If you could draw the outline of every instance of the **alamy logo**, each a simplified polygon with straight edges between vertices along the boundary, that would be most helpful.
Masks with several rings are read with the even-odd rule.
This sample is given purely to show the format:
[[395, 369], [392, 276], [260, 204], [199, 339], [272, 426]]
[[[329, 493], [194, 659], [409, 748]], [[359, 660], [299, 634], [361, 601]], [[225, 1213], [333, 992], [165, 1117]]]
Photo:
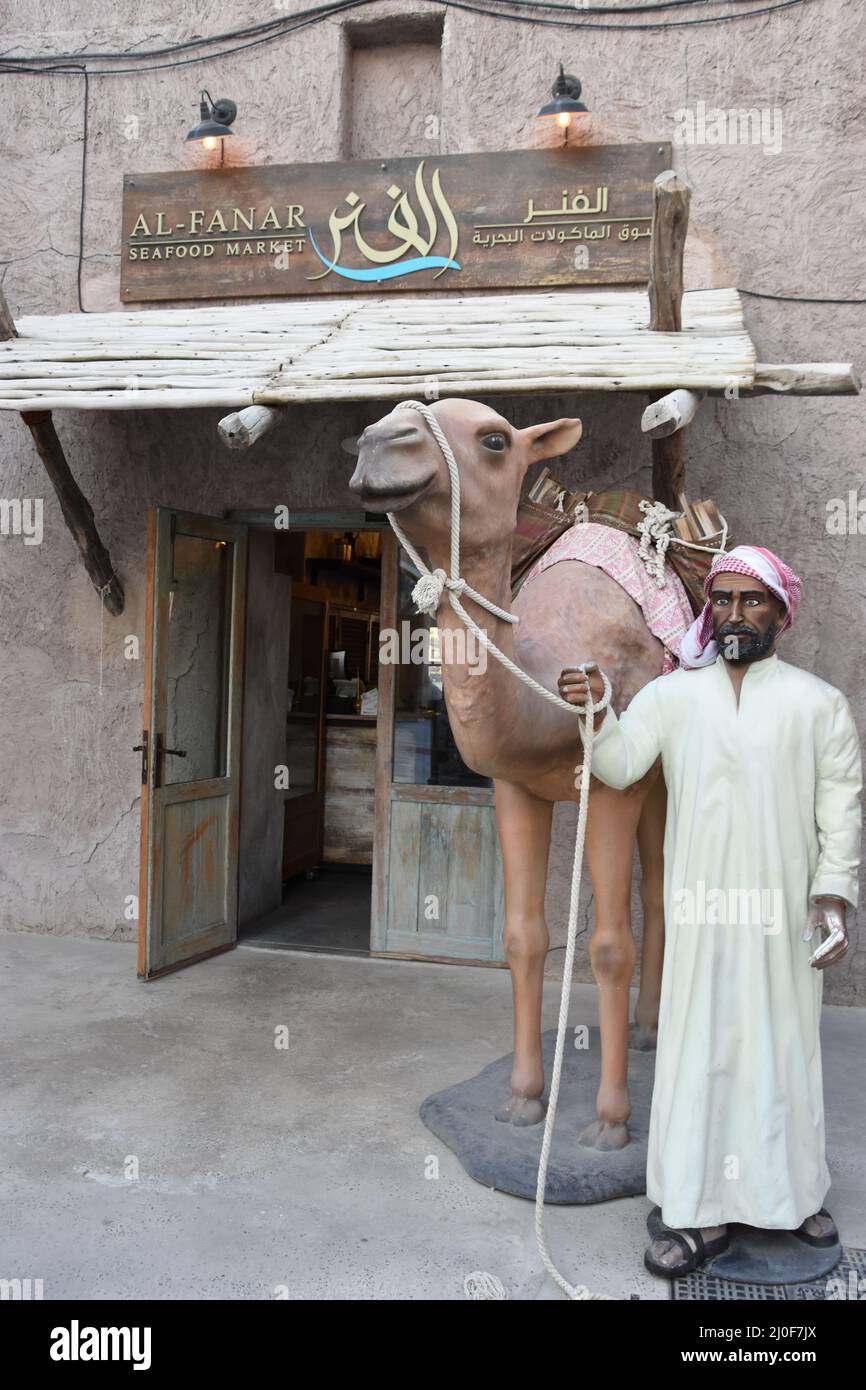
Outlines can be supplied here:
[[19, 1278], [0, 1278], [0, 1301], [23, 1301], [34, 1300], [38, 1301], [43, 1299], [43, 1279]]
[[756, 888], [752, 889], [708, 887], [704, 880], [698, 880], [694, 888], [681, 888], [674, 891], [674, 920], [677, 925], [694, 926], [698, 925], [717, 926], [742, 925], [762, 927], [765, 935], [776, 935], [781, 932], [784, 921], [784, 903], [781, 889]]
[[709, 107], [700, 99], [694, 109], [680, 107], [674, 114], [675, 127], [673, 141], [677, 146], [692, 145], [720, 146], [725, 145], [760, 145], [765, 153], [780, 153], [782, 144], [782, 113], [779, 107], [721, 109]]
[[861, 498], [856, 489], [848, 489], [847, 498], [831, 498], [826, 503], [826, 532], [830, 535], [861, 535], [866, 534], [866, 498]]
[[825, 1295], [826, 1301], [862, 1301], [866, 1300], [866, 1278], [858, 1276], [856, 1270], [848, 1269], [847, 1284], [841, 1275], [834, 1275], [827, 1280]]
[[43, 499], [0, 498], [0, 536], [24, 536], [24, 545], [40, 545], [43, 539]]
[[467, 666], [470, 675], [484, 674], [487, 668], [487, 651], [471, 630], [464, 629], [413, 627], [408, 620], [402, 620], [399, 631], [394, 628], [383, 628], [380, 633], [379, 662], [384, 665], [392, 664], [445, 666], [454, 665]]
[[151, 1365], [151, 1327], [81, 1327], [78, 1320], [72, 1320], [70, 1327], [55, 1327], [51, 1333], [50, 1358], [57, 1361], [132, 1361], [134, 1370], [148, 1370]]

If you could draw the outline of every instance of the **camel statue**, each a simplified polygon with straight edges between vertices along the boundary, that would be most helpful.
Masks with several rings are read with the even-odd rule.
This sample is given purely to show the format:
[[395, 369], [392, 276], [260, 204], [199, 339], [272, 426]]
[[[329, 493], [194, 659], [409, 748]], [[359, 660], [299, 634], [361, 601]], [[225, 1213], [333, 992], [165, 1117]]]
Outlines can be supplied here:
[[[601, 569], [576, 560], [554, 564], [524, 585], [511, 605], [511, 545], [522, 482], [529, 466], [568, 452], [581, 439], [581, 421], [566, 418], [517, 430], [487, 404], [450, 398], [431, 407], [458, 461], [462, 497], [461, 574], [477, 593], [520, 618], [517, 626], [491, 615], [463, 594], [466, 609], [501, 651], [553, 692], [562, 668], [593, 660], [611, 679], [617, 713], [663, 668], [663, 647], [646, 625], [638, 605]], [[549, 945], [544, 902], [554, 802], [578, 800], [574, 771], [582, 756], [576, 717], [544, 700], [491, 657], [483, 674], [456, 660], [443, 665], [443, 686], [450, 723], [460, 754], [469, 768], [493, 779], [505, 894], [504, 949], [513, 980], [514, 1056], [510, 1095], [496, 1111], [497, 1118], [515, 1125], [533, 1125], [544, 1119], [541, 1011], [544, 964]], [[632, 1043], [652, 1047], [657, 1026], [663, 950], [663, 838], [666, 790], [656, 767], [638, 784], [619, 792], [591, 779], [586, 851], [596, 910], [588, 954], [598, 989], [602, 1060], [596, 1118], [579, 1133], [579, 1143], [600, 1150], [621, 1149], [628, 1141], [629, 990], [636, 959], [630, 911], [633, 853], [637, 840], [642, 870], [643, 939], [640, 981]], [[396, 409], [363, 431], [351, 487], [366, 510], [398, 513], [400, 526], [434, 566], [449, 572], [450, 482], [445, 458], [420, 412]], [[444, 595], [436, 618], [441, 630], [462, 626]]]

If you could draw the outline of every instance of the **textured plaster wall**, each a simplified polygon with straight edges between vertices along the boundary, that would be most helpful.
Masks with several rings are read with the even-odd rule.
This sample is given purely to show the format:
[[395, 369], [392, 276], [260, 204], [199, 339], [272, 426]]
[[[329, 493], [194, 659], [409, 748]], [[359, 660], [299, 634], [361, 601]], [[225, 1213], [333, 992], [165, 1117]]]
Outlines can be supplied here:
[[[174, 70], [91, 79], [83, 283], [86, 310], [118, 309], [121, 175], [126, 172], [192, 167], [200, 157], [181, 138], [196, 116], [199, 85], [239, 103], [234, 159], [257, 163], [337, 159], [353, 149], [416, 154], [535, 147], [556, 137], [532, 119], [561, 58], [582, 77], [592, 115], [587, 138], [602, 143], [675, 138], [680, 108], [764, 108], [781, 113], [781, 146], [678, 144], [674, 161], [694, 187], [687, 287], [733, 284], [769, 293], [836, 298], [864, 297], [863, 197], [866, 144], [862, 98], [863, 10], [843, 0], [812, 0], [798, 7], [748, 22], [626, 34], [517, 25], [453, 10], [444, 13], [440, 79], [407, 92], [407, 64], [360, 56], [374, 20], [417, 49], [412, 66], [424, 73], [432, 3], [371, 5], [240, 54]], [[2, 497], [45, 497], [44, 544], [0, 536], [0, 922], [41, 931], [131, 936], [123, 900], [137, 889], [138, 759], [131, 751], [141, 727], [142, 663], [123, 656], [126, 635], [144, 636], [145, 509], [156, 502], [217, 515], [232, 507], [345, 506], [351, 462], [338, 444], [378, 411], [293, 409], [288, 426], [241, 458], [218, 446], [214, 411], [57, 414], [58, 430], [127, 590], [126, 612], [104, 620], [23, 424], [14, 414], [0, 417]], [[777, 548], [805, 579], [805, 605], [782, 654], [846, 690], [866, 731], [866, 681], [863, 670], [865, 537], [826, 535], [827, 500], [866, 492], [863, 398], [707, 401], [688, 435], [688, 491], [716, 497], [738, 537]], [[75, 311], [84, 88], [80, 76], [3, 78], [5, 215], [0, 223], [0, 273], [13, 314]], [[48, 5], [22, 0], [6, 13], [0, 50], [19, 53], [145, 49], [262, 19], [263, 7], [252, 3], [120, 6], [99, 0]], [[586, 437], [566, 466], [567, 478], [601, 488], [616, 481], [649, 490], [649, 450], [639, 432], [642, 399], [586, 397], [496, 403], [519, 424], [567, 413], [583, 416]], [[746, 300], [747, 321], [763, 361], [866, 360], [864, 307]], [[558, 812], [549, 898], [555, 940], [564, 914], [573, 810]], [[825, 978], [826, 999], [863, 1001], [866, 970], [862, 946]], [[365, 78], [375, 69], [379, 101]]]

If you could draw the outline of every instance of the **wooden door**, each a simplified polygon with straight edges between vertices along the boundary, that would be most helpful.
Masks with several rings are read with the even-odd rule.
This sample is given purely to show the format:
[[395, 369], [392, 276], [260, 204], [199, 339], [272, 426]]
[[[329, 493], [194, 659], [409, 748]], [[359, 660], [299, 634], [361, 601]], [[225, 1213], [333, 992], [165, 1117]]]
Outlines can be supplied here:
[[283, 862], [283, 879], [287, 880], [300, 872], [317, 868], [321, 864], [324, 838], [325, 750], [325, 703], [329, 605], [319, 589], [292, 582], [288, 682], [292, 703], [286, 714], [286, 765], [288, 772], [288, 787], [285, 794]]
[[245, 525], [156, 507], [149, 512], [144, 725], [141, 746], [142, 769], [139, 976], [148, 979], [236, 945], [237, 903], [241, 706], [247, 538]]
[[[403, 660], [397, 663], [379, 662], [372, 945], [373, 953], [483, 963], [504, 963], [503, 934], [504, 913], [501, 859], [498, 844], [492, 786], [465, 767], [453, 741], [441, 689], [441, 668], [434, 662], [427, 666]], [[432, 624], [415, 613], [409, 596], [417, 575], [399, 556], [393, 536], [383, 538], [381, 629], [401, 632], [401, 624], [408, 623], [410, 635]], [[411, 655], [411, 642], [401, 642], [401, 655]]]

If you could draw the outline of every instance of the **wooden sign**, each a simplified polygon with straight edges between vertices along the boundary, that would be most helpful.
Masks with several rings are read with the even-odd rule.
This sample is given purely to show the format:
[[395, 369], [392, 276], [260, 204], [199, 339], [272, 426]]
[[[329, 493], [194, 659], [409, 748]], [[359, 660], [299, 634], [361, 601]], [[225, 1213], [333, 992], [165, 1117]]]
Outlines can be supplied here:
[[121, 288], [123, 302], [175, 299], [300, 296], [325, 293], [449, 290], [502, 287], [640, 283], [648, 278], [653, 181], [671, 162], [670, 144], [634, 144], [331, 163], [236, 168], [129, 175], [124, 177]]

